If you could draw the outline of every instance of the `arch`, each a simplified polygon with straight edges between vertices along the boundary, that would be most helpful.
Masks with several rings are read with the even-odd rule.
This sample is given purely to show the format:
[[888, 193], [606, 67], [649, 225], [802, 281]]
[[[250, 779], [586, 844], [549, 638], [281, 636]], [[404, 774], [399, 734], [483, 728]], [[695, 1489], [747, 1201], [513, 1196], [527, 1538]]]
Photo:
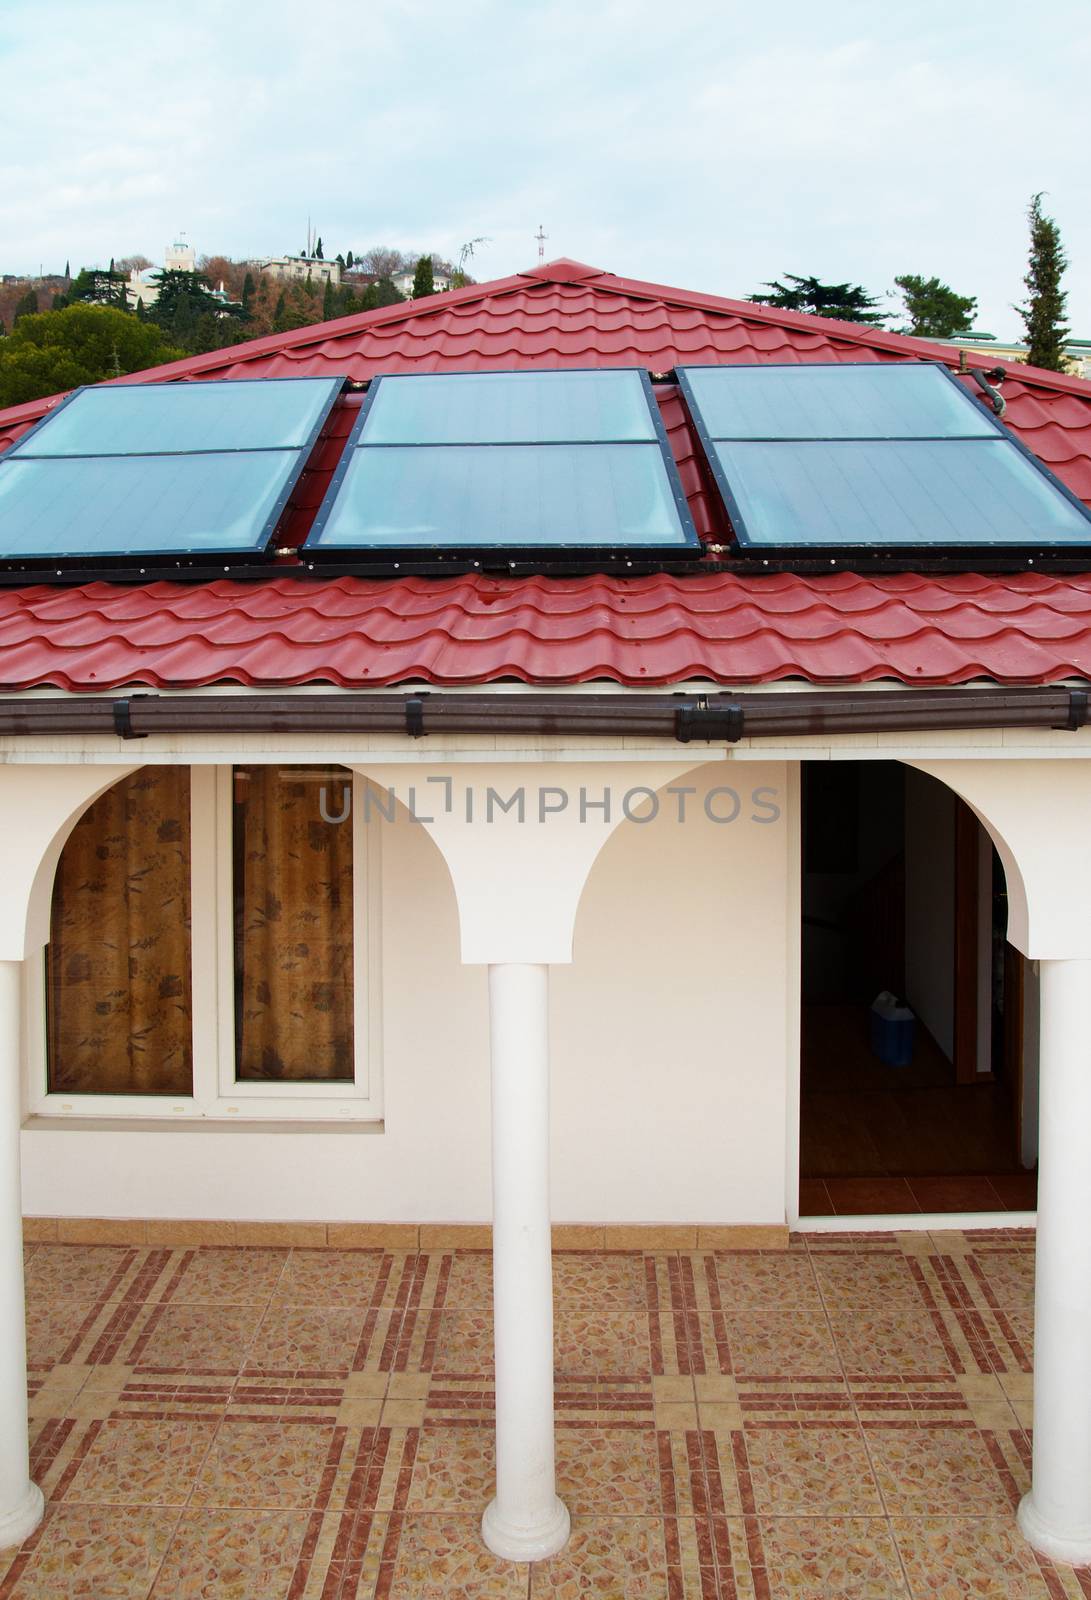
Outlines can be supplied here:
[[99, 765], [74, 763], [54, 766], [6, 765], [0, 774], [0, 813], [4, 825], [0, 837], [0, 880], [5, 886], [0, 902], [0, 960], [21, 960], [48, 941], [53, 881], [63, 846], [75, 825], [91, 804], [114, 784], [137, 770], [142, 763]]
[[[373, 765], [357, 761], [352, 768], [401, 801], [431, 835], [448, 865], [458, 904], [462, 961], [467, 964], [526, 963], [569, 964], [578, 904], [592, 866], [606, 840], [625, 818], [620, 805], [621, 796], [634, 788], [657, 789], [708, 762], [724, 760], [720, 751], [711, 751], [706, 758], [651, 763], [634, 761], [558, 762]], [[608, 784], [617, 801], [607, 816], [585, 792]], [[500, 804], [522, 790], [523, 806]], [[432, 809], [424, 814], [425, 794]], [[490, 808], [489, 792], [498, 799]]]
[[968, 804], [990, 836], [1005, 868], [1009, 903], [1008, 940], [1029, 959], [1091, 958], [1091, 807], [1091, 761], [1082, 758], [1019, 761], [985, 758], [976, 760], [915, 760], [905, 762], [942, 782]]

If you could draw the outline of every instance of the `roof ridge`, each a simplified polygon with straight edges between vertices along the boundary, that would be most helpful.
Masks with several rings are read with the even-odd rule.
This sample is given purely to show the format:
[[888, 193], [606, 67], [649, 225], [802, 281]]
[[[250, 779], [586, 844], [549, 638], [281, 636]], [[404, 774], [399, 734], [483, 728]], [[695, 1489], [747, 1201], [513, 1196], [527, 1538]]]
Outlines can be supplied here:
[[[999, 359], [987, 351], [966, 353], [965, 365], [957, 347], [857, 324], [642, 280], [626, 278], [564, 257], [521, 272], [421, 298], [269, 335], [108, 380], [104, 384], [202, 377], [285, 351], [302, 351], [330, 340], [342, 341], [359, 332], [417, 320], [457, 307], [502, 298], [515, 293], [563, 293], [567, 287], [595, 295], [639, 299], [735, 319], [745, 323], [809, 332], [866, 349], [923, 357], [963, 370], [983, 370], [998, 366], [1030, 388], [1091, 400], [1091, 381]], [[69, 390], [0, 410], [0, 423], [30, 422], [46, 414]]]

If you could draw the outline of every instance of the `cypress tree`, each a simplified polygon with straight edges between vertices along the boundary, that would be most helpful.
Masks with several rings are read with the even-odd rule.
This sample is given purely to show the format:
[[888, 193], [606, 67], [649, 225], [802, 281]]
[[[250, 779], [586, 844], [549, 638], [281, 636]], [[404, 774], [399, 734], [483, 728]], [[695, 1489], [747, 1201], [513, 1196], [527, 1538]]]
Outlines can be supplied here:
[[433, 264], [430, 257], [421, 255], [416, 264], [411, 298], [415, 300], [432, 295], [435, 291], [434, 284]]
[[322, 319], [326, 321], [331, 320], [337, 315], [334, 286], [331, 280], [327, 279], [325, 285], [323, 299]]
[[1028, 300], [1017, 309], [1025, 325], [1028, 346], [1027, 361], [1031, 365], [1058, 372], [1065, 371], [1064, 349], [1070, 331], [1064, 323], [1067, 295], [1061, 288], [1061, 278], [1068, 265], [1061, 243], [1059, 230], [1054, 220], [1043, 215], [1041, 207], [1042, 193], [1038, 192], [1032, 197], [1028, 212], [1030, 228], [1030, 248], [1027, 273], [1024, 282], [1029, 292]]
[[318, 260], [323, 260], [323, 245], [321, 237], [320, 235], [314, 247], [314, 258]]
[[347, 251], [345, 258], [345, 265], [347, 269], [351, 269], [354, 264], [354, 259], [352, 250], [351, 249]]

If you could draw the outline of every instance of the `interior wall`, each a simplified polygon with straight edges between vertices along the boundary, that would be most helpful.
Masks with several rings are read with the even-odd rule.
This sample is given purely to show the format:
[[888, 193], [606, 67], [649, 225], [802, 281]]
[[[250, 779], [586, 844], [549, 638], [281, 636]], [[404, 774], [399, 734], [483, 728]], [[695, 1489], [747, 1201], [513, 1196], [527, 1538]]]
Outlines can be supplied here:
[[945, 1055], [954, 1061], [955, 958], [955, 794], [937, 781], [911, 768], [906, 773], [905, 823], [906, 963], [906, 999]]
[[[798, 999], [789, 961], [788, 837], [798, 818], [789, 815], [785, 763], [749, 763], [697, 777], [684, 824], [664, 805], [653, 823], [624, 822], [604, 848], [585, 889], [576, 930], [574, 963], [552, 968], [553, 1212], [557, 1221], [758, 1223], [783, 1222], [789, 1022]], [[286, 1124], [257, 1129], [225, 1126], [31, 1126], [23, 1131], [24, 1210], [32, 1215], [270, 1220], [483, 1221], [490, 1216], [488, 1011], [485, 969], [460, 963], [456, 904], [446, 866], [425, 831], [404, 819], [383, 827], [382, 908], [384, 1127], [304, 1131]], [[712, 823], [702, 804], [708, 789], [731, 782], [739, 793], [739, 814], [732, 823]], [[710, 809], [724, 815], [732, 806], [721, 797]]]

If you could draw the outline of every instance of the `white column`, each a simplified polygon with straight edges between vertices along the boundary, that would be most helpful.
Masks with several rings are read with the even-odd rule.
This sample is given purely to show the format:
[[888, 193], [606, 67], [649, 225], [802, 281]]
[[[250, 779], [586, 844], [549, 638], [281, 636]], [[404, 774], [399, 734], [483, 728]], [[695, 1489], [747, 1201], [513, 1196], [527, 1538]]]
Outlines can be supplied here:
[[552, 1555], [568, 1541], [569, 1515], [555, 1490], [553, 1367], [553, 1323], [549, 1177], [548, 966], [507, 963], [489, 966], [492, 1079], [492, 1151], [497, 1493], [481, 1519], [484, 1541], [495, 1554], [513, 1561], [533, 1561]]
[[21, 962], [0, 960], [0, 1549], [19, 1544], [39, 1525], [44, 1509], [42, 1492], [29, 1478], [26, 1378], [26, 1349], [20, 1171], [20, 1030]]
[[1032, 1487], [1019, 1506], [1018, 1523], [1027, 1540], [1045, 1555], [1076, 1566], [1091, 1563], [1091, 1031], [1087, 1009], [1091, 1006], [1091, 959], [1040, 961], [1040, 1134], [1035, 1296], [1034, 1420]]

